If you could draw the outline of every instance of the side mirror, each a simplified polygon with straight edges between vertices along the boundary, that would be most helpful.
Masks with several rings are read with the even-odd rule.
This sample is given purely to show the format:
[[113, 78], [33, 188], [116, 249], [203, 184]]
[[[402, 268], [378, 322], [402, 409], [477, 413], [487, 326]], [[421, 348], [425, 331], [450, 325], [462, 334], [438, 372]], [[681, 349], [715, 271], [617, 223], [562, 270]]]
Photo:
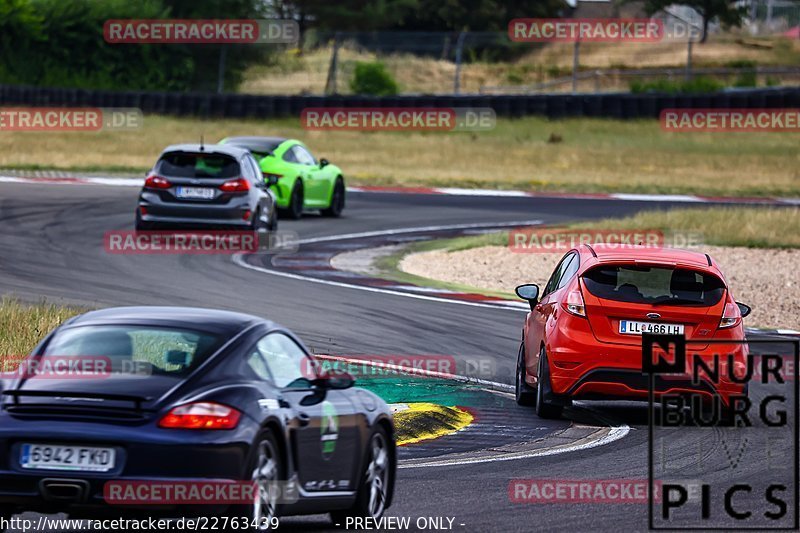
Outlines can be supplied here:
[[282, 176], [275, 174], [268, 173], [266, 172], [262, 172], [263, 177], [265, 182], [267, 186], [273, 186], [277, 184], [279, 179]]
[[532, 311], [538, 302], [539, 290], [538, 285], [532, 284], [524, 284], [516, 287], [515, 292], [519, 298], [523, 299], [528, 301]]
[[742, 317], [743, 318], [747, 316], [751, 313], [752, 309], [751, 307], [745, 304], [738, 302], [736, 302], [737, 307], [738, 306], [740, 313]]
[[355, 384], [355, 380], [353, 376], [343, 371], [331, 369], [321, 371], [317, 380], [314, 383], [323, 388], [341, 390], [350, 388]]
[[328, 160], [324, 158], [321, 158], [319, 162], [319, 168], [323, 168], [328, 165], [330, 164]]

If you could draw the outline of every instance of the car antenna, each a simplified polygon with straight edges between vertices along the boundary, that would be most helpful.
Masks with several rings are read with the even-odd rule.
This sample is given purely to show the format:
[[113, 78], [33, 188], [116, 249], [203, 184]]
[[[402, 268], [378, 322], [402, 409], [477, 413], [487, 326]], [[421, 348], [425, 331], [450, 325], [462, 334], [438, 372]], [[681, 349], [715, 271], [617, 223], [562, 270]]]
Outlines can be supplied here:
[[199, 151], [200, 150], [202, 153], [204, 150], [204, 141], [203, 134], [201, 134], [200, 145]]

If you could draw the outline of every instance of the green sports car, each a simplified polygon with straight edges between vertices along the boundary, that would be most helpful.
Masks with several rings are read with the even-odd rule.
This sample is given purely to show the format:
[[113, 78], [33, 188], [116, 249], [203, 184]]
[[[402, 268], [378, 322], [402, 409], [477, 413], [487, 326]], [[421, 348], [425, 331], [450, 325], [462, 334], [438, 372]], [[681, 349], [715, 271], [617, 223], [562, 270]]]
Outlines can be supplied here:
[[303, 143], [297, 140], [275, 137], [254, 137], [229, 137], [222, 140], [220, 144], [234, 145], [248, 149], [259, 162], [264, 178], [270, 185], [276, 196], [276, 202], [280, 213], [293, 219], [301, 218], [304, 209], [320, 209], [323, 215], [336, 217], [341, 214], [345, 206], [345, 183], [341, 169], [324, 159], [317, 160]]

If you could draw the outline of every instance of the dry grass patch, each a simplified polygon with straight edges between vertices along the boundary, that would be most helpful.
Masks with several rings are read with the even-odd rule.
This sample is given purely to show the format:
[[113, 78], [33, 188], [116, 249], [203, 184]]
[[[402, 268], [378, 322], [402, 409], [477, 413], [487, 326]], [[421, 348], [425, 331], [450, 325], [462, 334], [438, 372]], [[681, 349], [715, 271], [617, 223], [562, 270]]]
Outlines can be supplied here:
[[0, 357], [4, 362], [23, 358], [53, 329], [69, 318], [88, 310], [75, 307], [63, 306], [44, 302], [37, 304], [26, 304], [10, 298], [4, 297], [0, 302]]

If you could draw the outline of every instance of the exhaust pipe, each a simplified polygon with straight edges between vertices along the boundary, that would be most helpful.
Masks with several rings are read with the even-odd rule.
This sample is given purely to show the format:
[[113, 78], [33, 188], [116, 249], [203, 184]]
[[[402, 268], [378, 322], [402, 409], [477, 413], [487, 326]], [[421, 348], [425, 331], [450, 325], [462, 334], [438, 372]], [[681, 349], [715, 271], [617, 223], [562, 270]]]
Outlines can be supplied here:
[[68, 479], [58, 478], [44, 478], [39, 483], [39, 490], [44, 500], [52, 502], [59, 502], [80, 503], [85, 502], [89, 494], [89, 483], [85, 480]]

